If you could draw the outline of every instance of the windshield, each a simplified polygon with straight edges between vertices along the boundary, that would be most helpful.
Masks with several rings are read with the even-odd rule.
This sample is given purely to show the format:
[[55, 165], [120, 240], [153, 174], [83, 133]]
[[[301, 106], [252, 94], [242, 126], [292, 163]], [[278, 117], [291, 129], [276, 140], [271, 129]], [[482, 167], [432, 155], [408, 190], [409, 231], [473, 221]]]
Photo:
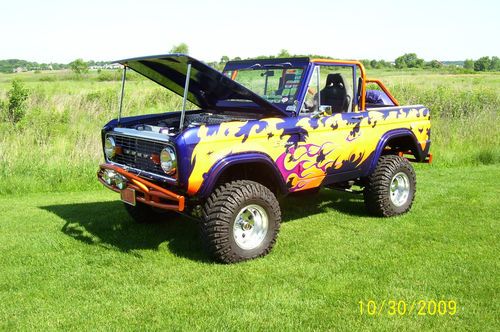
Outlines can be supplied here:
[[228, 70], [223, 72], [223, 74], [244, 86], [269, 102], [276, 104], [293, 104], [296, 99], [303, 73], [303, 68], [268, 68], [259, 66], [255, 68]]

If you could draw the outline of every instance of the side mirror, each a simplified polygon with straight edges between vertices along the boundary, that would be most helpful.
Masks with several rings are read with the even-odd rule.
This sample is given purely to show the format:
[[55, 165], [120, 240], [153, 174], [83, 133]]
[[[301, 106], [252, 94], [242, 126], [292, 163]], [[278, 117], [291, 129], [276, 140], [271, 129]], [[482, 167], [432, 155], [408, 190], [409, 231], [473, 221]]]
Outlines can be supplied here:
[[312, 112], [311, 116], [314, 118], [319, 118], [322, 116], [328, 115], [332, 115], [332, 107], [329, 105], [321, 105], [317, 111]]
[[275, 72], [272, 70], [268, 70], [264, 72], [259, 75], [263, 77], [265, 76], [267, 77], [271, 77], [275, 76]]
[[332, 115], [333, 111], [332, 113], [332, 106], [328, 105], [321, 105], [319, 108], [320, 113], [325, 113], [327, 115]]

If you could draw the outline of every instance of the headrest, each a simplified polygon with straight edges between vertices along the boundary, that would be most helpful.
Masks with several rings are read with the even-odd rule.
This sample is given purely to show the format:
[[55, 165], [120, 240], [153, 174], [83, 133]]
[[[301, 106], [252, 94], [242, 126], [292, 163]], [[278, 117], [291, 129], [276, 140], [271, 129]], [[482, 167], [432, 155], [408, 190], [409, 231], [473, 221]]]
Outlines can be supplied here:
[[344, 87], [344, 81], [341, 74], [337, 73], [332, 73], [327, 75], [326, 86], [334, 85], [335, 86], [340, 86]]

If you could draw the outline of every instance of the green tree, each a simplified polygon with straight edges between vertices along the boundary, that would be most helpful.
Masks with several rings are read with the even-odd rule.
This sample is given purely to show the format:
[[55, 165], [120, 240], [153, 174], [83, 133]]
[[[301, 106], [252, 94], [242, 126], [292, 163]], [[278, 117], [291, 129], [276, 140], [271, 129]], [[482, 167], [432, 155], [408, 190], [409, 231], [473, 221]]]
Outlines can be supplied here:
[[437, 60], [433, 60], [429, 62], [426, 65], [431, 68], [440, 68], [444, 65], [442, 63]]
[[379, 60], [378, 63], [379, 68], [387, 68], [391, 67], [391, 64], [390, 63], [385, 61], [386, 60]]
[[2, 105], [2, 109], [3, 117], [8, 121], [14, 124], [18, 122], [24, 117], [26, 109], [26, 101], [29, 95], [28, 91], [20, 80], [14, 79], [12, 82], [11, 88], [7, 94], [8, 100], [6, 104]]
[[466, 69], [473, 70], [474, 68], [474, 60], [472, 59], [466, 59], [464, 62], [463, 68], [464, 67]]
[[395, 59], [396, 68], [400, 69], [405, 68], [422, 68], [424, 64], [424, 60], [417, 57], [418, 56], [414, 53], [407, 53]]
[[378, 68], [378, 64], [377, 60], [374, 59], [370, 61], [370, 64], [371, 68]]
[[285, 49], [281, 49], [277, 56], [277, 57], [282, 58], [286, 58], [291, 57], [290, 53]]
[[220, 60], [220, 63], [223, 64], [228, 62], [229, 61], [229, 57], [225, 55], [223, 55]]
[[494, 55], [491, 59], [491, 60], [489, 68], [490, 71], [500, 71], [500, 61], [499, 57], [495, 56]]
[[171, 48], [170, 53], [176, 53], [185, 54], [189, 54], [189, 48], [187, 44], [185, 43], [181, 43], [177, 45], [175, 45]]
[[361, 59], [360, 61], [366, 68], [370, 68], [371, 64], [370, 60], [368, 59]]
[[84, 60], [79, 58], [75, 60], [69, 64], [70, 69], [77, 74], [87, 73], [88, 71], [88, 65]]
[[474, 70], [477, 71], [487, 71], [490, 67], [491, 61], [489, 57], [487, 56], [485, 56], [480, 58], [474, 62]]

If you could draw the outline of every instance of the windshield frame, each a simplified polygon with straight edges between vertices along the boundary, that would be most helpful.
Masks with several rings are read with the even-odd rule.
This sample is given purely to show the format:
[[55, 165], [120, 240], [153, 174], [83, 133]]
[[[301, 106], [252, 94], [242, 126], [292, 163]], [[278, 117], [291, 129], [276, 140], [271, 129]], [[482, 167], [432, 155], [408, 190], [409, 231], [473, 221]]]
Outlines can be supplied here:
[[[265, 70], [280, 69], [284, 70], [289, 69], [300, 69], [302, 71], [293, 100], [289, 102], [275, 102], [268, 100], [262, 95], [246, 86], [245, 87], [273, 105], [287, 112], [296, 114], [302, 98], [304, 87], [304, 83], [308, 75], [308, 69], [310, 62], [309, 58], [279, 58], [275, 59], [259, 59], [245, 60], [231, 61], [227, 63], [222, 72], [222, 74], [231, 79], [233, 79], [233, 77], [227, 75], [228, 72], [252, 70]], [[218, 102], [218, 106], [225, 107], [239, 107], [250, 108], [256, 104], [240, 101], [226, 100]]]
[[[288, 66], [265, 66], [224, 71], [223, 74], [235, 81], [246, 87], [270, 103], [278, 105], [282, 104], [291, 105], [297, 100], [300, 84], [305, 73], [304, 68]], [[245, 84], [240, 80], [241, 76], [246, 76], [257, 81], [251, 83], [257, 83], [259, 92]], [[288, 75], [293, 75], [293, 80], [285, 80]], [[272, 91], [278, 91], [281, 90], [281, 94], [273, 94]], [[276, 86], [276, 79], [278, 79], [278, 86]], [[254, 78], [251, 78], [252, 74], [253, 73]], [[288, 89], [289, 93], [285, 93]], [[289, 90], [294, 90], [293, 93]], [[287, 85], [294, 87], [287, 87]], [[301, 71], [298, 73], [295, 71]]]

